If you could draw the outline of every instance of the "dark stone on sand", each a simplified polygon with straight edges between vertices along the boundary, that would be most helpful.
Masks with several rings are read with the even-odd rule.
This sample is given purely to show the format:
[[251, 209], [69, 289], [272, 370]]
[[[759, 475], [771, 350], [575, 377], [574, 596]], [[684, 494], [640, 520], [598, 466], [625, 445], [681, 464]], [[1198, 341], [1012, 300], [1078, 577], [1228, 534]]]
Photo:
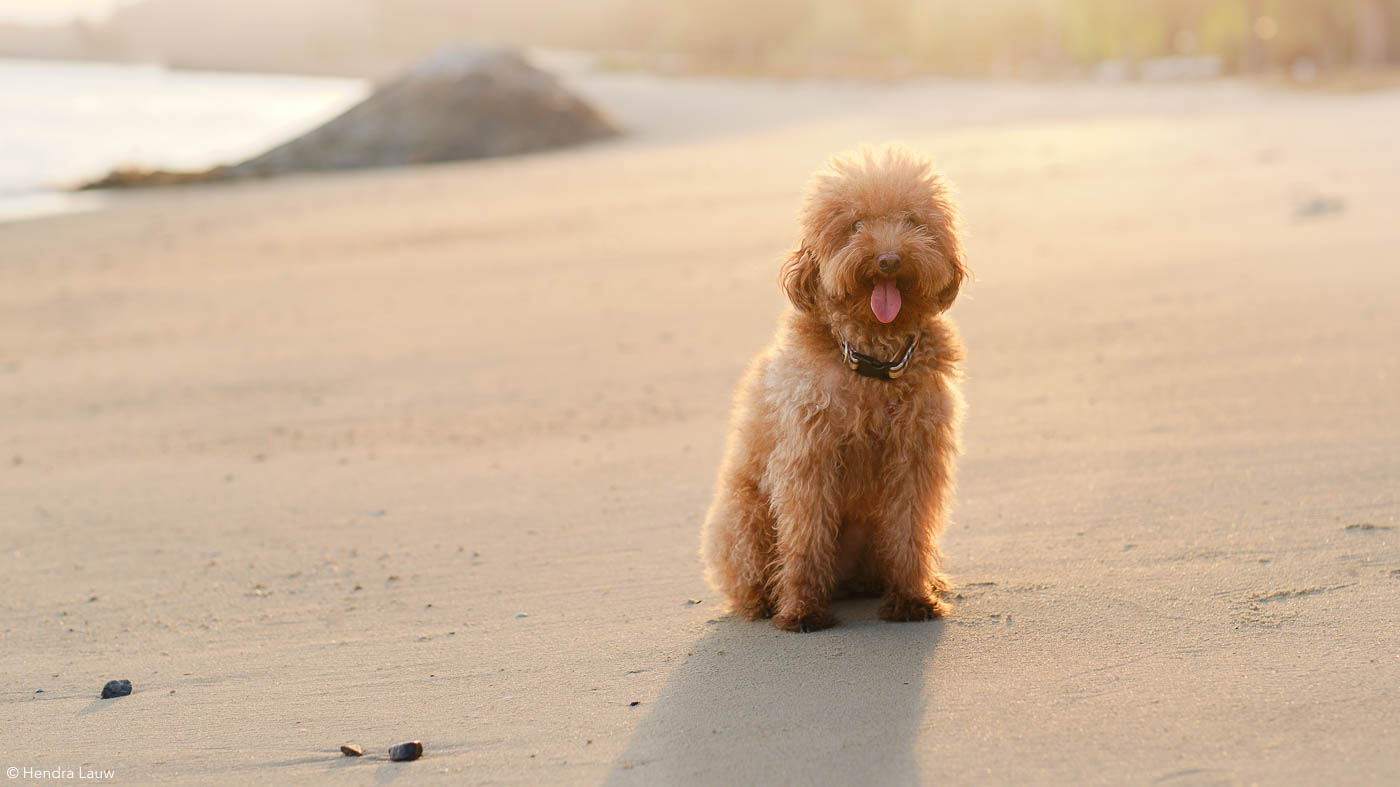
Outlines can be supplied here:
[[319, 127], [242, 163], [198, 173], [120, 170], [82, 188], [161, 185], [270, 176], [290, 172], [340, 170], [495, 157], [555, 148], [613, 136], [619, 131], [597, 111], [564, 88], [555, 77], [532, 66], [518, 51], [503, 48], [455, 47], [439, 51], [377, 89], [368, 98]]
[[1346, 209], [1346, 202], [1344, 198], [1327, 196], [1314, 196], [1309, 198], [1298, 201], [1294, 212], [1295, 218], [1310, 218], [1335, 213], [1340, 213]]
[[393, 746], [389, 751], [389, 756], [392, 761], [410, 761], [418, 759], [423, 754], [423, 747], [421, 741], [410, 741]]
[[103, 688], [101, 695], [101, 699], [107, 699], [125, 696], [132, 694], [132, 683], [128, 680], [113, 680], [106, 683]]
[[352, 744], [345, 744], [340, 747], [340, 750], [344, 756], [351, 757], [360, 757], [363, 753], [362, 747]]

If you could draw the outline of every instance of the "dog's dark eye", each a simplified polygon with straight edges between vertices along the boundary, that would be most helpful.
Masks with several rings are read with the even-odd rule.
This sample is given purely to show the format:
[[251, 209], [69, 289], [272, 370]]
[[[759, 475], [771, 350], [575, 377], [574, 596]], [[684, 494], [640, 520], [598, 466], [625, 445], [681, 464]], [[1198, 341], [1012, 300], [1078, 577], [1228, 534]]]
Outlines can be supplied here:
[[918, 219], [913, 216], [907, 216], [904, 220], [904, 226], [911, 229], [919, 225]]
[[863, 221], [858, 220], [853, 223], [852, 229], [852, 233], [859, 232], [863, 226]]

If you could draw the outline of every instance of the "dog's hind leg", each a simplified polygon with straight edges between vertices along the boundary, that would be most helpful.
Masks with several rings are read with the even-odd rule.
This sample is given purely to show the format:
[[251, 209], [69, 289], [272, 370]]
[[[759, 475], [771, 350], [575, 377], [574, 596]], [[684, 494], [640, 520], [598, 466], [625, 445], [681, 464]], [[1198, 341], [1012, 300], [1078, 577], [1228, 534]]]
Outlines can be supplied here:
[[728, 479], [717, 492], [704, 527], [703, 557], [710, 583], [726, 596], [732, 610], [750, 620], [770, 617], [774, 610], [768, 591], [769, 573], [773, 550], [773, 525], [767, 499], [758, 488], [756, 482], [746, 479]]

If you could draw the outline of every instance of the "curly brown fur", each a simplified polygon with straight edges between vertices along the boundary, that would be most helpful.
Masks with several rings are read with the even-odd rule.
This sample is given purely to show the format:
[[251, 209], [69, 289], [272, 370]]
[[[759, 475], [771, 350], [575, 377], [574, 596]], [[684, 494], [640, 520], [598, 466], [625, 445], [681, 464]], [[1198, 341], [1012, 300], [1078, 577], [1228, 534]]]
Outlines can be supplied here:
[[[737, 391], [727, 452], [704, 527], [702, 552], [710, 582], [725, 595], [734, 611], [751, 619], [772, 616], [775, 627], [792, 631], [815, 631], [837, 623], [827, 607], [834, 594], [883, 595], [880, 617], [891, 621], [928, 620], [950, 611], [938, 595], [947, 589], [937, 542], [952, 503], [962, 404], [959, 386], [962, 351], [957, 329], [945, 314], [969, 273], [964, 261], [957, 213], [945, 182], [926, 160], [900, 147], [838, 156], [812, 178], [803, 208], [801, 241], [782, 267], [780, 282], [793, 307], [783, 315], [775, 340], [751, 363]], [[841, 338], [857, 351], [884, 360], [895, 359], [915, 336], [919, 340], [905, 373], [892, 381], [858, 375], [843, 363]], [[900, 305], [891, 316], [891, 286], [897, 287]]]

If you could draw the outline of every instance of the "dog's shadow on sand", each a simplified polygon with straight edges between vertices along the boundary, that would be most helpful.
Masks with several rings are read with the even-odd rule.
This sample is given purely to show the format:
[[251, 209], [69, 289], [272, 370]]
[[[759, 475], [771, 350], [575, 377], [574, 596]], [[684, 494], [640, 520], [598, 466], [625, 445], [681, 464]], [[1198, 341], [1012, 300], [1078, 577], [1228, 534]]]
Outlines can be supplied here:
[[609, 777], [607, 784], [677, 784], [918, 783], [920, 769], [914, 746], [929, 698], [925, 696], [926, 668], [946, 627], [944, 621], [892, 624], [876, 619], [876, 602], [840, 602], [833, 607], [842, 622], [836, 629], [804, 635], [776, 631], [767, 621], [749, 622], [729, 616], [710, 624], [711, 630], [695, 644], [683, 664], [675, 669], [650, 712], [637, 728]]

